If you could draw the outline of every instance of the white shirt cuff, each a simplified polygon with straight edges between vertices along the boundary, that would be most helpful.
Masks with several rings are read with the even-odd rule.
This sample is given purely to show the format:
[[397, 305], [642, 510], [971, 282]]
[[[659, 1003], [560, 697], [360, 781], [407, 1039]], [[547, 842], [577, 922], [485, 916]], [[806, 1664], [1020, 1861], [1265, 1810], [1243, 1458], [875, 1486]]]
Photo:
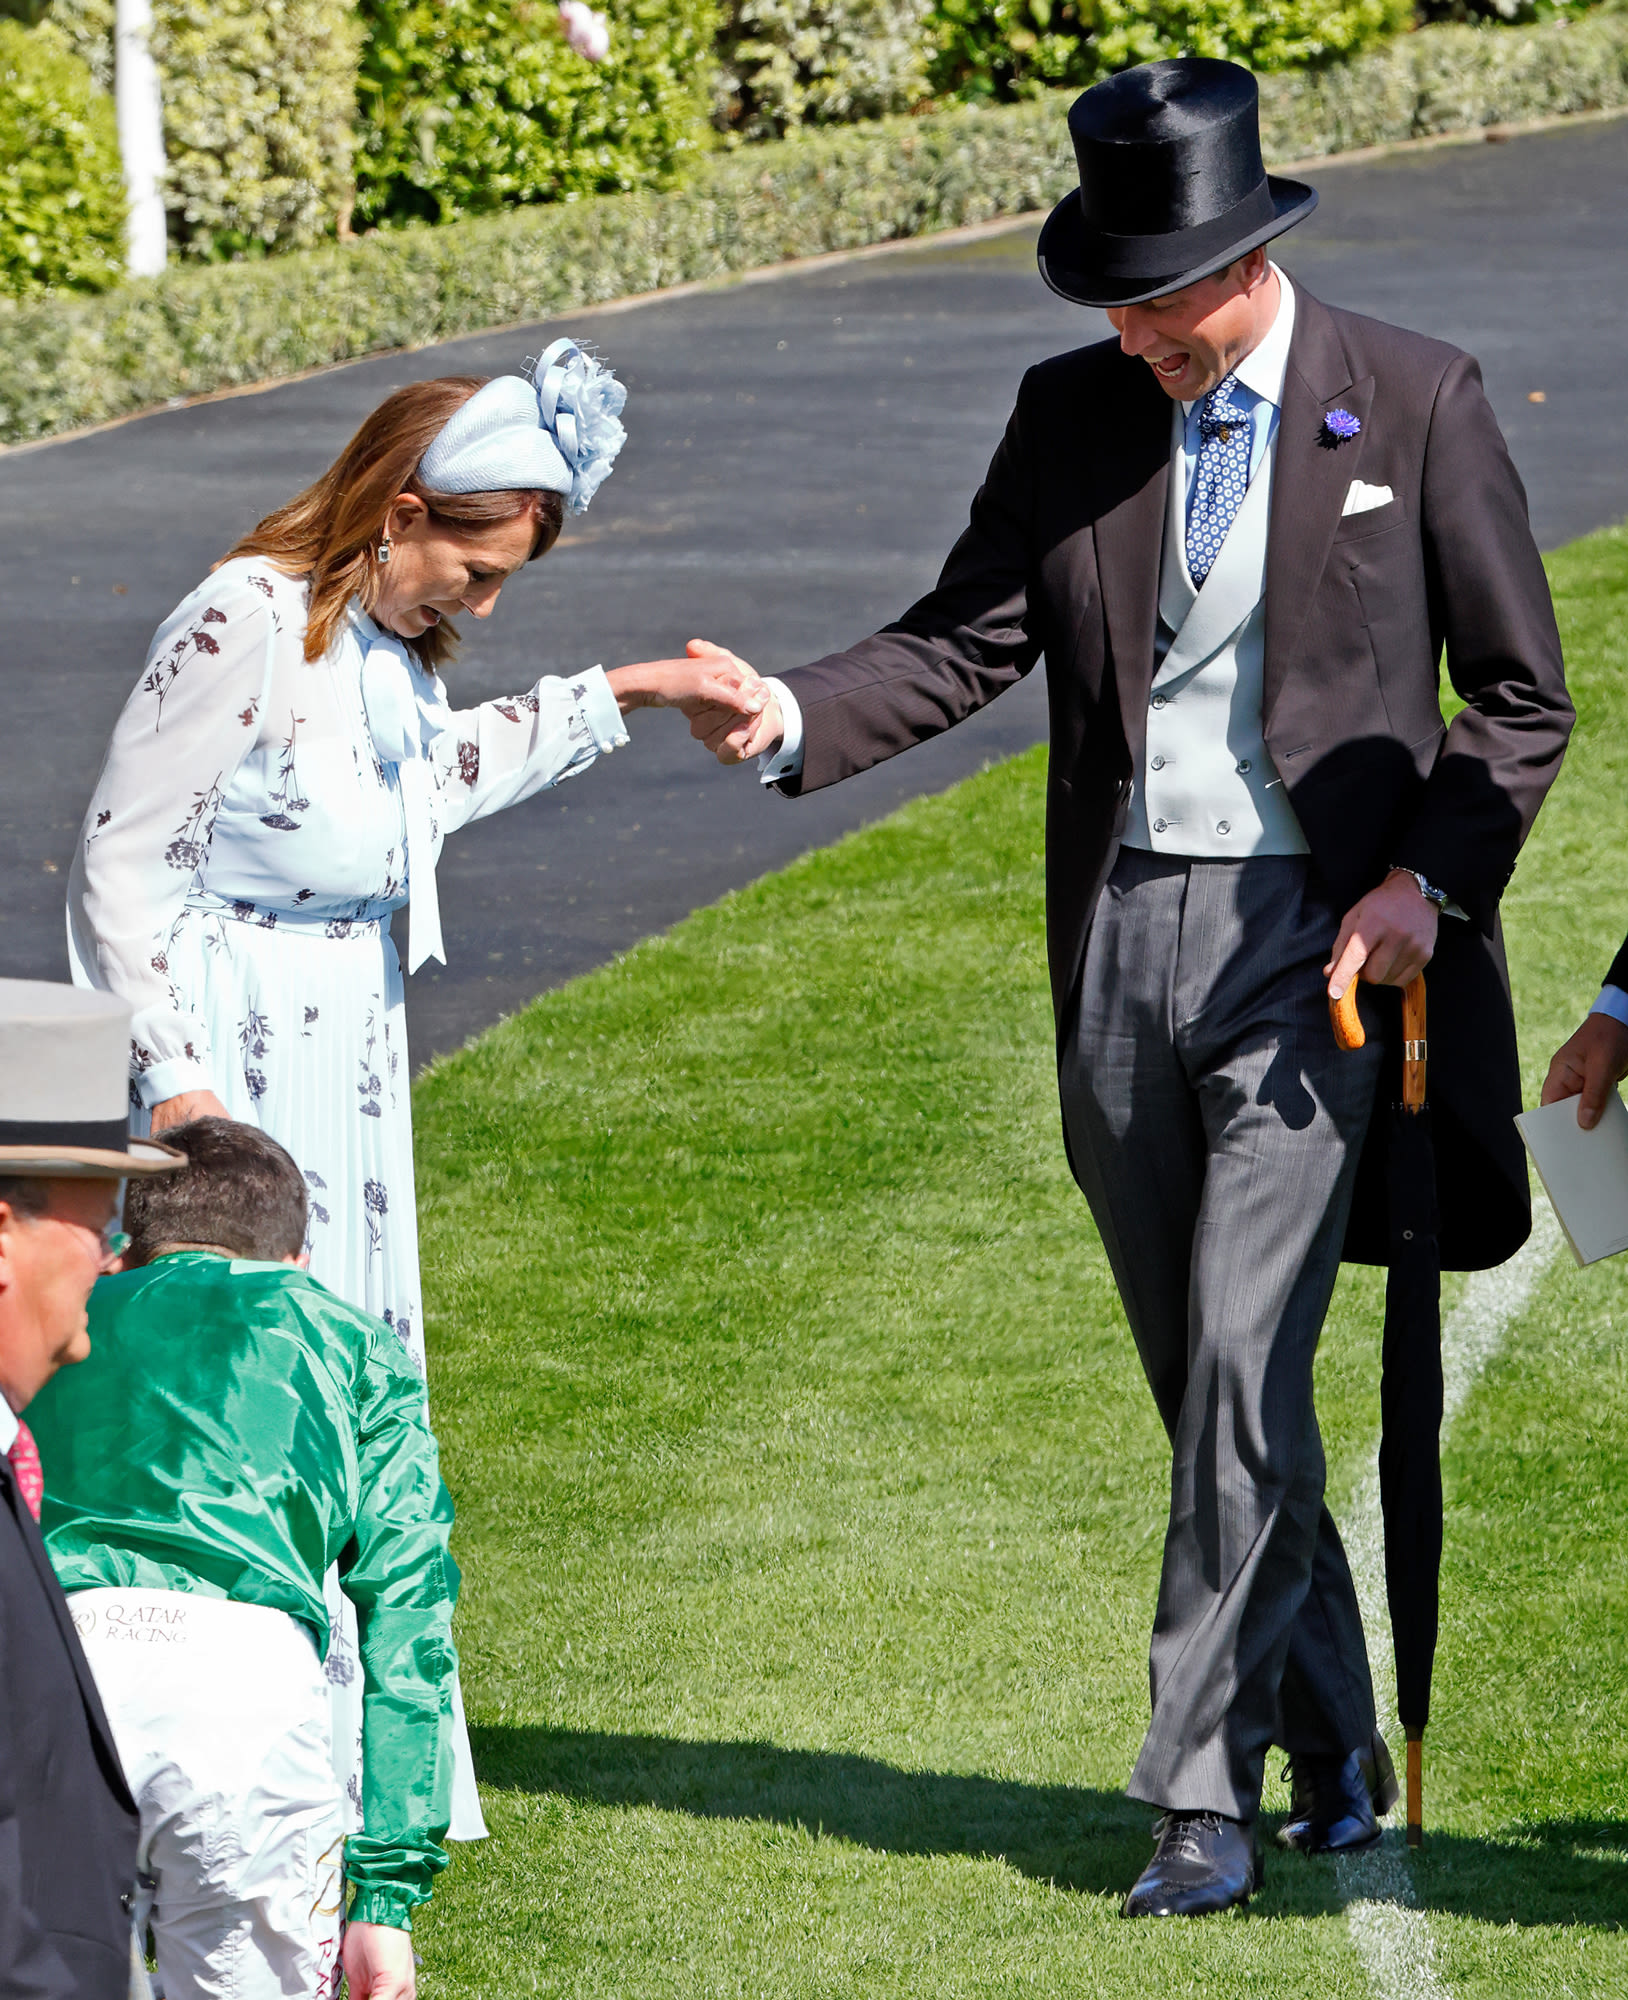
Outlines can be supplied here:
[[762, 753], [758, 760], [760, 782], [766, 786], [785, 778], [799, 776], [803, 767], [803, 718], [796, 697], [785, 683], [774, 677], [764, 677], [765, 685], [773, 691], [779, 703], [784, 730], [780, 745], [775, 751]]
[[569, 677], [568, 684], [594, 740], [598, 753], [607, 754], [628, 744], [629, 739], [621, 712], [602, 667], [596, 666], [584, 673]]
[[159, 1062], [135, 1075], [136, 1090], [144, 1108], [148, 1109], [175, 1096], [192, 1092], [214, 1092], [213, 1078], [209, 1069], [192, 1058], [183, 1057]]
[[1603, 988], [1589, 1012], [1605, 1014], [1623, 1024], [1628, 1026], [1628, 992], [1609, 984]]

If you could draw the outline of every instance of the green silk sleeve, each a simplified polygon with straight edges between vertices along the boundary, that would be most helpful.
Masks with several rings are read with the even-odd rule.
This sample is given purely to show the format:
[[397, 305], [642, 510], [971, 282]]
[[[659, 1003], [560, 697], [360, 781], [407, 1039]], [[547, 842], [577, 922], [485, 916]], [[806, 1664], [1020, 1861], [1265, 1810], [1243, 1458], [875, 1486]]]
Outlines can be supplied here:
[[429, 1899], [434, 1876], [448, 1864], [443, 1843], [450, 1817], [452, 1777], [451, 1698], [456, 1659], [450, 1632], [456, 1572], [448, 1550], [452, 1505], [440, 1478], [437, 1447], [426, 1418], [422, 1385], [383, 1328], [369, 1344], [357, 1389], [359, 1502], [354, 1538], [340, 1559], [344, 1590], [356, 1607], [363, 1674], [363, 1830], [346, 1841], [346, 1872], [354, 1890], [350, 1919], [411, 1930], [411, 1909]]

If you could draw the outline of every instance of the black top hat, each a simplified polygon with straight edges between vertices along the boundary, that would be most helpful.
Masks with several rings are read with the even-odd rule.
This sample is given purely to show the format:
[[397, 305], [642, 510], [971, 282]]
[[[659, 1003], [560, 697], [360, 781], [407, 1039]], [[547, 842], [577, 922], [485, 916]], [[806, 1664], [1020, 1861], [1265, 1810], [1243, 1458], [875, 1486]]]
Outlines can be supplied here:
[[1302, 220], [1317, 205], [1317, 193], [1307, 185], [1266, 174], [1260, 150], [1257, 85], [1250, 71], [1223, 60], [1186, 57], [1137, 66], [1109, 78], [1079, 96], [1067, 115], [1082, 185], [1055, 207], [1039, 235], [1039, 271], [1052, 290], [1075, 303], [1107, 307], [1144, 303], [1213, 273]]

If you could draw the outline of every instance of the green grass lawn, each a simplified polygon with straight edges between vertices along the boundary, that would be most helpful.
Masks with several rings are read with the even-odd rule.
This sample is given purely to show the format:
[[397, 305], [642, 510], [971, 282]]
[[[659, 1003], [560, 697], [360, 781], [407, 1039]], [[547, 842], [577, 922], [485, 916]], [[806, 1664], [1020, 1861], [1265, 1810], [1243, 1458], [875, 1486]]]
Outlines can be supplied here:
[[[465, 1688], [493, 1840], [459, 1852], [419, 1930], [428, 1992], [591, 1996], [1368, 1995], [1330, 1864], [1275, 1862], [1250, 1914], [1192, 1927], [1124, 1924], [1117, 1903], [1147, 1855], [1149, 1812], [1121, 1796], [1146, 1716], [1146, 1649], [1166, 1505], [1167, 1455], [1092, 1225], [1062, 1160], [1041, 935], [1042, 754], [1028, 754], [768, 878], [533, 1006], [421, 1080], [417, 1106], [433, 1406], [459, 1514]], [[1430, 1743], [1432, 1841], [1413, 1873], [1452, 1995], [1628, 1995], [1628, 1262], [1580, 1272], [1555, 1266], [1450, 1438], [1443, 1638]], [[1571, 759], [1505, 906], [1530, 1086], [1588, 1001], [1628, 918], [1628, 532], [1605, 532], [1552, 559], [1581, 721]], [[1377, 1433], [1378, 1283], [1356, 1271], [1343, 1278], [1320, 1360], [1319, 1395], [1337, 1514]]]

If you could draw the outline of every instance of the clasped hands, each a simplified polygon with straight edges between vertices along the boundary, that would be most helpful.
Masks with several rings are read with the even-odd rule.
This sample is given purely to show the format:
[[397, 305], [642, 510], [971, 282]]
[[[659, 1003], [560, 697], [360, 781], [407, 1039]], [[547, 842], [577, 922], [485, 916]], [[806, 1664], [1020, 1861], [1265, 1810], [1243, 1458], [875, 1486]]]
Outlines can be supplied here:
[[777, 697], [753, 668], [726, 648], [698, 639], [688, 642], [685, 658], [651, 661], [614, 670], [606, 676], [621, 707], [676, 706], [690, 719], [691, 734], [726, 764], [738, 764], [776, 747], [784, 736], [784, 724]]

